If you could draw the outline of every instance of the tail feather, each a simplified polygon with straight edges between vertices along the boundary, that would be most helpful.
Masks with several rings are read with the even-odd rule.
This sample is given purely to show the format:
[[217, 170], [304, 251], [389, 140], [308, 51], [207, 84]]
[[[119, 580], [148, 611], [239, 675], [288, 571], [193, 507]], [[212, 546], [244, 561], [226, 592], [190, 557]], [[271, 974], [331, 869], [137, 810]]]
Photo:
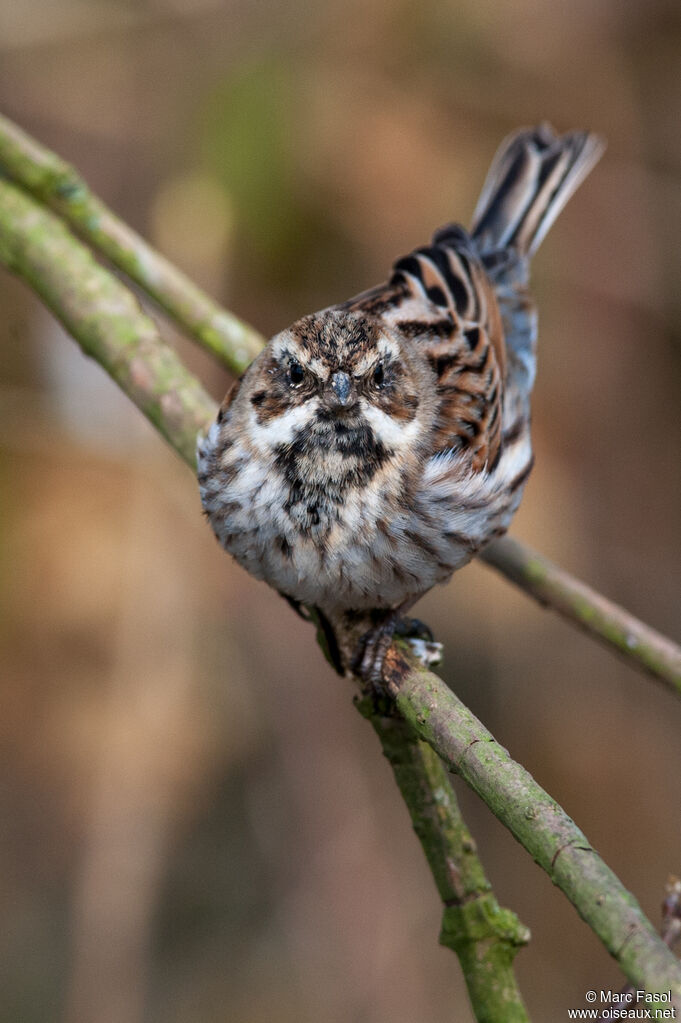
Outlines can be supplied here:
[[605, 146], [600, 137], [588, 132], [576, 132], [557, 137], [549, 125], [543, 124], [536, 128], [515, 133], [503, 143], [492, 163], [473, 217], [473, 237], [482, 253], [505, 248], [515, 249], [522, 256], [532, 256], [563, 207], [603, 153]]

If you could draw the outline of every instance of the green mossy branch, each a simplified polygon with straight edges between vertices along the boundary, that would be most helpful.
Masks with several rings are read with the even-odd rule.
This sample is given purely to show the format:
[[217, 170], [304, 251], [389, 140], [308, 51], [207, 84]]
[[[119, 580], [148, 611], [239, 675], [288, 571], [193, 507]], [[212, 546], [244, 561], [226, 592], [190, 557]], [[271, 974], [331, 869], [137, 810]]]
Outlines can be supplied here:
[[469, 784], [575, 906], [635, 986], [654, 992], [672, 990], [681, 1005], [681, 965], [648, 921], [633, 896], [629, 893], [565, 812], [496, 741], [493, 736], [437, 675], [427, 671], [405, 650], [392, 645], [385, 660], [384, 681], [402, 716], [442, 759], [446, 766]]
[[237, 375], [244, 371], [265, 342], [258, 332], [221, 307], [109, 210], [101, 200], [94, 196], [85, 182], [70, 165], [30, 137], [11, 121], [0, 114], [0, 166], [8, 176], [54, 211], [82, 237], [141, 288], [182, 328]]
[[162, 341], [156, 325], [143, 311], [132, 293], [111, 274], [96, 262], [89, 251], [77, 241], [57, 216], [7, 181], [0, 180], [0, 262], [23, 279], [32, 287], [85, 352], [101, 365], [191, 467], [195, 464], [196, 435], [215, 415], [216, 404], [183, 365], [174, 351]]
[[460, 960], [476, 1019], [485, 1023], [498, 1020], [508, 1023], [526, 1023], [528, 1018], [513, 970], [514, 955], [530, 940], [529, 931], [512, 912], [499, 906], [478, 856], [475, 843], [462, 817], [449, 775], [441, 760], [429, 745], [421, 741], [403, 718], [375, 712], [371, 699], [365, 698], [357, 703], [360, 710], [371, 722], [379, 738], [411, 817], [412, 823], [426, 856], [444, 907], [440, 942], [454, 951]]
[[544, 606], [551, 608], [612, 648], [628, 661], [633, 662], [654, 677], [668, 684], [677, 694], [681, 696], [681, 649], [674, 643], [560, 568], [538, 553], [510, 537], [506, 537], [501, 541], [492, 542], [481, 554], [482, 560], [499, 571], [522, 588]]

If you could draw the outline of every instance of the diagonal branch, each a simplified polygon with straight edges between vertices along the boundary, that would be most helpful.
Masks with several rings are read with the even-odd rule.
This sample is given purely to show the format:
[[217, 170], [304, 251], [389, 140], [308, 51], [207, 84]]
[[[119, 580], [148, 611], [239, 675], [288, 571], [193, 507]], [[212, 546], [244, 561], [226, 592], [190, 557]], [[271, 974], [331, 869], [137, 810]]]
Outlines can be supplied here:
[[[175, 323], [234, 372], [241, 373], [264, 344], [258, 332], [222, 308], [119, 219], [96, 197], [73, 168], [24, 132], [10, 120], [0, 115], [0, 169], [50, 208], [162, 307]], [[681, 648], [516, 540], [505, 537], [490, 545], [480, 557], [525, 591], [619, 653], [623, 657], [671, 687], [677, 694], [681, 694]]]
[[[681, 1000], [681, 966], [648, 922], [633, 897], [597, 855], [579, 829], [519, 764], [515, 763], [474, 716], [441, 681], [393, 646], [386, 660], [386, 682], [397, 707], [418, 737], [430, 745], [448, 766], [469, 783], [573, 903], [633, 983], [651, 992], [671, 990]], [[194, 433], [214, 417], [214, 404], [159, 336], [154, 326], [120, 282], [99, 266], [54, 215], [9, 183], [0, 181], [0, 260], [35, 289], [90, 356], [95, 357], [193, 468]]]
[[0, 179], [0, 262], [23, 279], [34, 289], [87, 355], [99, 362], [115, 381], [191, 467], [195, 461], [196, 433], [215, 417], [216, 405], [197, 380], [185, 368], [172, 348], [163, 342], [154, 323], [143, 311], [132, 293], [111, 274], [96, 262], [89, 251], [75, 239], [59, 219], [9, 182]]
[[0, 165], [6, 174], [58, 214], [78, 233], [157, 302], [176, 323], [236, 374], [243, 372], [262, 347], [263, 339], [257, 331], [221, 307], [114, 214], [90, 189], [74, 168], [26, 134], [10, 120], [0, 115]]
[[[673, 948], [681, 936], [681, 880], [673, 875], [668, 878], [665, 893], [665, 898], [662, 904], [662, 921], [660, 932], [662, 939], [669, 948]], [[624, 1009], [629, 1006], [633, 1005], [637, 997], [637, 990], [634, 985], [628, 984], [619, 992], [618, 1003], [619, 1007]], [[604, 1009], [598, 1017], [598, 1021], [602, 1023], [611, 1017], [610, 1010]], [[673, 1018], [671, 1015], [666, 1018]]]
[[670, 686], [677, 694], [681, 696], [681, 648], [664, 636], [641, 622], [628, 612], [569, 574], [532, 549], [509, 536], [488, 545], [480, 555], [481, 559], [521, 587], [544, 606], [552, 608], [590, 634], [613, 648], [626, 659]]
[[589, 924], [633, 984], [650, 992], [672, 991], [681, 1006], [681, 965], [644, 915], [633, 896], [622, 885], [567, 814], [508, 753], [438, 677], [422, 667], [411, 655], [393, 644], [385, 660], [384, 681], [401, 714], [419, 736], [435, 750], [447, 766], [469, 784], [575, 906], [582, 918]]

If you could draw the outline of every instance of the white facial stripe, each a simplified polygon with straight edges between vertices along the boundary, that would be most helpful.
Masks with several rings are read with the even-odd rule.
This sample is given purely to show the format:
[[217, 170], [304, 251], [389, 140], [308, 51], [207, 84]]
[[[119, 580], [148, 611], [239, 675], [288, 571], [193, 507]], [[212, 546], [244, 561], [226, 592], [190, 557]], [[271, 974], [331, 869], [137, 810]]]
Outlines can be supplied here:
[[251, 409], [250, 418], [250, 435], [257, 449], [262, 452], [267, 453], [279, 445], [291, 443], [300, 429], [309, 423], [316, 413], [319, 406], [319, 399], [313, 398], [299, 406], [289, 409], [281, 415], [265, 423], [258, 422], [255, 411]]
[[317, 377], [322, 380], [327, 380], [330, 374], [329, 366], [323, 360], [316, 358], [311, 358], [307, 357], [305, 364], [308, 369]]
[[285, 330], [273, 338], [271, 342], [271, 350], [274, 357], [278, 360], [285, 351], [295, 347], [293, 336], [289, 330]]
[[368, 373], [370, 369], [380, 361], [376, 356], [376, 352], [372, 352], [357, 362], [353, 368], [353, 376], [358, 379]]
[[329, 375], [329, 368], [323, 361], [317, 358], [310, 358], [309, 354], [299, 344], [295, 336], [289, 331], [284, 331], [273, 339], [271, 344], [273, 356], [278, 363], [286, 356], [296, 360], [308, 371], [322, 380], [326, 380]]
[[363, 400], [360, 405], [364, 417], [372, 429], [377, 439], [385, 446], [389, 448], [396, 448], [414, 439], [420, 431], [420, 424], [417, 418], [412, 419], [409, 423], [403, 424], [394, 419], [375, 406]]
[[354, 368], [354, 376], [362, 376], [368, 372], [377, 365], [379, 361], [386, 359], [399, 357], [399, 348], [384, 337], [380, 337], [374, 349], [367, 353], [364, 357], [359, 360]]

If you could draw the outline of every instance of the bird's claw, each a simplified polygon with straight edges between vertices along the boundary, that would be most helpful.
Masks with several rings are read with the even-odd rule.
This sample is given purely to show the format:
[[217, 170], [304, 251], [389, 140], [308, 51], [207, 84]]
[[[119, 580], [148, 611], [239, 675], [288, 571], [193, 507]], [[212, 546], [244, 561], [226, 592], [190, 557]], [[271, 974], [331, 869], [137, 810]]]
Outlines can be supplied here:
[[363, 638], [354, 666], [356, 673], [364, 683], [368, 692], [377, 700], [385, 701], [387, 695], [383, 680], [383, 668], [384, 660], [394, 636], [398, 636], [405, 640], [416, 657], [427, 669], [441, 663], [443, 645], [435, 640], [429, 627], [419, 620], [411, 618], [402, 619], [395, 611], [384, 621], [368, 632]]

